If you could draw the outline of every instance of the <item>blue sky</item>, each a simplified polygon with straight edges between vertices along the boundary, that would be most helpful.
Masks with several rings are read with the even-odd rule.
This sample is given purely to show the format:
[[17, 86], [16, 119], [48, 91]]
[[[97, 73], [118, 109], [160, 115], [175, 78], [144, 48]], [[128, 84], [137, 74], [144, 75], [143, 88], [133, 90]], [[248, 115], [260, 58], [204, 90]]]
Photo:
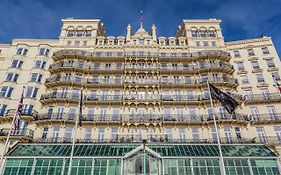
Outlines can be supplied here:
[[226, 41], [253, 38], [259, 37], [263, 35], [271, 36], [280, 55], [281, 53], [281, 0], [1, 0], [0, 11], [0, 43], [11, 43], [12, 38], [48, 38], [52, 39], [58, 37], [61, 26], [60, 19], [69, 17], [78, 18], [97, 18], [101, 19], [105, 26], [107, 35], [119, 36], [120, 35], [125, 35], [125, 27], [130, 23], [135, 31], [139, 26], [140, 10], [144, 11], [144, 25], [149, 32], [152, 24], [157, 25], [158, 36], [174, 36], [178, 25], [180, 25], [183, 19], [196, 19], [215, 18], [222, 19], [222, 27], [224, 36]]

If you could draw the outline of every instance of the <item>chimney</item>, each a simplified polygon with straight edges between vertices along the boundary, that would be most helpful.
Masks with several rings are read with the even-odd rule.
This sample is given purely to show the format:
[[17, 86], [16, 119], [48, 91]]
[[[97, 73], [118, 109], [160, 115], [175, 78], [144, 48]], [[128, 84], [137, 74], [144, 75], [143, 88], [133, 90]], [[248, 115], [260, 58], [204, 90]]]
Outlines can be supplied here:
[[153, 23], [152, 28], [152, 36], [154, 41], [156, 41], [157, 38], [156, 33], [156, 27]]

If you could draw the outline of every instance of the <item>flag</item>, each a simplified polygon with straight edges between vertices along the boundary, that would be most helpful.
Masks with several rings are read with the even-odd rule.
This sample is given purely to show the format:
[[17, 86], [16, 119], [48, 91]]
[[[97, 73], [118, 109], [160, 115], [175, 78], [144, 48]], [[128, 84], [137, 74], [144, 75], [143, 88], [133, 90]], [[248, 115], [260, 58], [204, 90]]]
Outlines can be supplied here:
[[79, 113], [79, 126], [81, 127], [82, 126], [82, 122], [83, 116], [82, 115], [83, 101], [83, 92], [81, 89], [80, 97], [80, 101], [79, 108], [80, 106]]
[[16, 117], [14, 121], [14, 129], [19, 129], [20, 119], [21, 119], [21, 115], [23, 108], [23, 103], [24, 93], [24, 89], [23, 91], [19, 101], [18, 107], [16, 113]]
[[281, 92], [281, 86], [276, 80], [277, 89]]
[[238, 102], [230, 96], [227, 94], [223, 92], [211, 84], [209, 84], [209, 85], [211, 96], [212, 99], [219, 100], [224, 107], [228, 112], [228, 113], [232, 114], [238, 105]]

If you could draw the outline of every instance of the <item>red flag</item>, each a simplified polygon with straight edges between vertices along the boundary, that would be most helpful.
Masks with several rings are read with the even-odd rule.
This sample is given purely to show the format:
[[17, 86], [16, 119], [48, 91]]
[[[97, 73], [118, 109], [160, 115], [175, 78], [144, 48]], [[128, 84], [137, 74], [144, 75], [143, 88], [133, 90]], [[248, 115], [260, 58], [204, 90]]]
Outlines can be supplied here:
[[15, 121], [14, 122], [14, 129], [19, 129], [20, 119], [21, 119], [21, 115], [23, 108], [23, 95], [24, 97], [23, 91], [21, 97], [22, 98], [20, 98], [17, 111], [15, 112], [17, 112]]
[[276, 81], [276, 84], [279, 91], [281, 92], [281, 88], [280, 84]]

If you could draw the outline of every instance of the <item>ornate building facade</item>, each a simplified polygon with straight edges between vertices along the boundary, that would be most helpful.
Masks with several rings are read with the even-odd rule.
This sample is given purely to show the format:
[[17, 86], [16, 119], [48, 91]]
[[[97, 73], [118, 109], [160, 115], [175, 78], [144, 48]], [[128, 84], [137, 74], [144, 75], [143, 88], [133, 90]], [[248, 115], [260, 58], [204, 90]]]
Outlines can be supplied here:
[[[24, 99], [19, 130], [12, 130], [7, 152], [4, 157], [1, 170], [5, 174], [78, 174], [119, 175], [148, 174], [152, 175], [219, 174], [224, 171], [228, 174], [280, 174], [279, 157], [281, 138], [281, 97], [276, 83], [280, 82], [281, 64], [271, 39], [265, 36], [255, 39], [225, 42], [220, 27], [220, 20], [215, 19], [201, 20], [183, 20], [174, 37], [158, 37], [155, 25], [149, 33], [142, 27], [133, 32], [131, 25], [127, 27], [126, 36], [106, 36], [104, 27], [100, 20], [76, 19], [64, 19], [59, 39], [51, 40], [27, 39], [14, 39], [11, 44], [0, 44], [0, 119], [1, 125], [0, 142], [1, 154], [4, 154], [5, 144], [11, 123], [18, 107], [18, 102], [24, 88]], [[214, 99], [214, 108], [211, 107], [207, 81], [228, 94], [238, 101], [239, 105], [234, 114], [228, 114], [222, 105]], [[221, 164], [213, 115], [216, 118], [221, 145], [224, 167]], [[81, 92], [83, 92], [82, 109], [82, 125], [77, 125]]]

